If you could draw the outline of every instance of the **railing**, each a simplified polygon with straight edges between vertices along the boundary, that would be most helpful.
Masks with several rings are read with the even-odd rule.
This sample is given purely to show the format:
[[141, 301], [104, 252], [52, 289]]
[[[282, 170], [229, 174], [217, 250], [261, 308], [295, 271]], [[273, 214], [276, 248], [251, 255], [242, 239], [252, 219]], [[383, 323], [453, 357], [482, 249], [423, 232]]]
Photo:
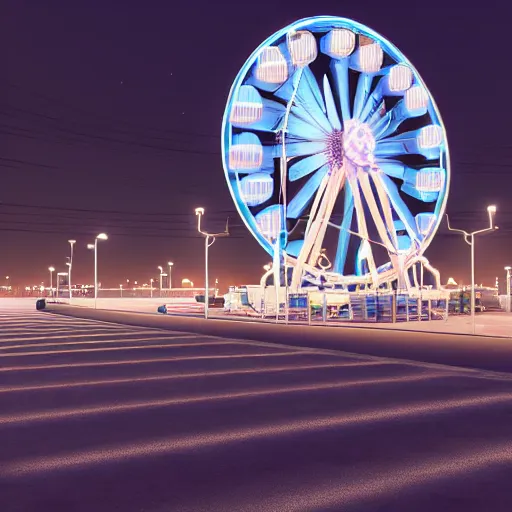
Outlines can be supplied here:
[[[321, 294], [319, 302], [319, 294], [315, 292], [315, 301], [311, 301], [307, 293], [290, 294], [288, 300], [288, 309], [286, 313], [282, 304], [280, 311], [280, 318], [287, 313], [287, 319], [292, 322], [324, 323], [341, 322], [368, 323], [394, 323], [416, 321], [425, 321], [446, 319], [448, 314], [448, 301], [444, 299], [403, 294], [378, 293], [368, 294], [347, 294], [346, 299], [335, 303], [328, 293]], [[275, 315], [275, 308], [272, 304], [266, 304], [263, 309], [265, 317]]]

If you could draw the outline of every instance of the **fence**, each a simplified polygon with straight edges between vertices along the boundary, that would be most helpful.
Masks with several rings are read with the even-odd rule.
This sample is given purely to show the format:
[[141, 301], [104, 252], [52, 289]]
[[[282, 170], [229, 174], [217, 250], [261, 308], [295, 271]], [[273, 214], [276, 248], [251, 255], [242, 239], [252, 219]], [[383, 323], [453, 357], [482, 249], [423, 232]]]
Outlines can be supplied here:
[[[346, 322], [365, 323], [392, 323], [446, 319], [448, 314], [448, 299], [429, 296], [425, 297], [412, 296], [407, 294], [336, 294], [329, 296], [329, 293], [310, 295], [306, 293], [289, 294], [287, 316], [289, 321], [306, 321], [310, 323]], [[264, 309], [265, 313], [275, 314], [274, 308], [266, 304]], [[284, 314], [284, 309], [280, 310]]]

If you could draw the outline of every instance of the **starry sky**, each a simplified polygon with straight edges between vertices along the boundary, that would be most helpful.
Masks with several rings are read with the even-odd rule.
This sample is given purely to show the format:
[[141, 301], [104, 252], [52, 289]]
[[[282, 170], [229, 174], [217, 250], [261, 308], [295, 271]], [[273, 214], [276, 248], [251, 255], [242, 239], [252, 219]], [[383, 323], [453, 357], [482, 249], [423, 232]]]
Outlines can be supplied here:
[[[458, 8], [445, 1], [424, 3], [368, 0], [364, 2], [261, 0], [252, 4], [233, 0], [181, 2], [158, 0], [72, 0], [4, 0], [0, 9], [3, 72], [0, 76], [0, 280], [7, 274], [15, 286], [47, 281], [50, 264], [64, 272], [69, 238], [77, 239], [73, 279], [79, 282], [92, 282], [93, 260], [85, 245], [104, 230], [111, 238], [100, 246], [100, 280], [104, 286], [117, 286], [128, 279], [142, 282], [158, 276], [157, 266], [174, 261], [173, 278], [203, 282], [203, 239], [196, 237], [194, 207], [206, 208], [205, 223], [207, 230], [222, 230], [229, 215], [232, 237], [220, 240], [211, 248], [211, 274], [224, 289], [230, 284], [256, 283], [269, 258], [243, 226], [236, 213], [224, 177], [220, 154], [221, 119], [231, 84], [247, 57], [268, 35], [299, 18], [324, 14], [343, 16], [362, 22], [393, 42], [415, 65], [435, 98], [446, 126], [452, 158], [451, 187], [447, 210], [454, 226], [474, 230], [487, 226], [486, 205], [496, 203], [499, 231], [476, 240], [476, 280], [491, 285], [504, 275], [503, 266], [512, 264], [512, 149], [508, 121], [512, 116], [512, 105], [509, 100], [510, 76], [509, 13], [503, 2], [486, 2]], [[447, 233], [444, 223], [426, 255], [441, 272], [444, 282], [450, 275], [460, 282], [469, 282], [469, 248], [461, 238]]]

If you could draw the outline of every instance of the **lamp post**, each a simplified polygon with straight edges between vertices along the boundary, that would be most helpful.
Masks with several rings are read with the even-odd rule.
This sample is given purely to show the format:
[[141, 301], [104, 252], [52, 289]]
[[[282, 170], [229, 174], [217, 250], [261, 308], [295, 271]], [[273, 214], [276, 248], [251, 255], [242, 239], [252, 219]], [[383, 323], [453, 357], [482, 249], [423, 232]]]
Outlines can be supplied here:
[[76, 242], [76, 240], [67, 240], [70, 245], [70, 250], [69, 271], [68, 279], [69, 289], [69, 295], [70, 301], [71, 303], [72, 295], [72, 285], [71, 281], [72, 277], [73, 254], [74, 245]]
[[173, 262], [168, 261], [169, 272], [168, 285], [169, 290], [173, 289], [172, 288], [172, 272]]
[[52, 266], [51, 265], [48, 269], [50, 273], [50, 293], [53, 298], [53, 273], [55, 270], [56, 269]]
[[98, 240], [108, 240], [108, 236], [104, 233], [101, 233], [96, 236], [94, 244], [88, 244], [87, 247], [89, 249], [94, 250], [94, 307], [97, 308], [98, 286], [98, 255], [97, 257], [98, 252], [97, 247], [98, 249]]
[[450, 231], [461, 233], [464, 237], [465, 242], [471, 247], [471, 311], [472, 333], [475, 334], [475, 254], [474, 245], [475, 241], [474, 239], [475, 235], [480, 234], [498, 229], [493, 222], [496, 211], [496, 206], [492, 205], [487, 207], [487, 209], [489, 220], [489, 227], [487, 228], [469, 233], [463, 230], [451, 228], [448, 215], [446, 215], [448, 227]]
[[506, 268], [505, 266], [506, 274], [506, 309], [509, 314], [511, 311], [511, 272], [512, 268], [511, 266], [507, 266]]
[[160, 298], [162, 294], [163, 278], [163, 267], [161, 266], [156, 267], [158, 268], [160, 272], [159, 277], [159, 284]]
[[225, 231], [221, 233], [212, 234], [201, 230], [201, 219], [205, 212], [204, 208], [200, 207], [195, 209], [195, 213], [198, 218], [198, 222], [197, 229], [199, 233], [205, 237], [205, 285], [204, 308], [204, 318], [207, 319], [208, 317], [209, 297], [208, 274], [208, 250], [211, 245], [215, 242], [216, 238], [229, 236], [228, 223], [227, 220]]
[[154, 297], [153, 296], [153, 284], [154, 280], [152, 277], [150, 280], [150, 298]]
[[123, 285], [121, 284], [119, 285], [120, 291], [120, 298], [124, 297], [123, 296]]

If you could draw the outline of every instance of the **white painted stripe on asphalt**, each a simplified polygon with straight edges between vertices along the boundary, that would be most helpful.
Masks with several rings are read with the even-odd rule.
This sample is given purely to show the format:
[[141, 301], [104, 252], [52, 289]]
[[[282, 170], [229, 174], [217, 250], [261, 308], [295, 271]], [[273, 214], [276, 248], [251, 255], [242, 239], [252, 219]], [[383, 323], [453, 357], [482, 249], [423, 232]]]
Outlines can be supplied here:
[[370, 362], [357, 362], [333, 363], [285, 366], [261, 367], [245, 369], [211, 371], [205, 372], [206, 371], [178, 374], [170, 374], [145, 377], [134, 377], [119, 379], [109, 379], [85, 381], [76, 381], [60, 383], [0, 388], [0, 393], [36, 391], [41, 391], [53, 389], [64, 389], [80, 387], [111, 385], [140, 382], [145, 382], [188, 379], [238, 375], [253, 374], [278, 373], [295, 372], [322, 369], [344, 368], [351, 367], [368, 367], [390, 365], [396, 364], [394, 363], [385, 361], [381, 362], [368, 361]]
[[[172, 344], [157, 344], [153, 345], [131, 346], [92, 348], [78, 349], [70, 350], [22, 352], [5, 353], [0, 354], [0, 358], [36, 356], [49, 355], [72, 354], [85, 353], [118, 351], [139, 350], [145, 350], [153, 348], [171, 349], [175, 348], [194, 347], [206, 347], [222, 345], [230, 345], [239, 346], [239, 344], [226, 341], [222, 342], [198, 343]], [[148, 340], [152, 342], [156, 340]]]
[[[241, 398], [269, 397], [304, 392], [314, 392], [327, 390], [401, 383], [418, 382], [440, 378], [455, 377], [445, 374], [432, 374], [404, 375], [392, 377], [376, 377], [363, 379], [359, 378], [350, 380], [283, 387], [270, 387], [254, 390], [180, 397], [168, 399], [148, 400], [137, 402], [120, 404], [116, 403], [109, 403], [101, 406], [85, 407], [66, 409], [57, 409], [46, 411], [37, 411], [13, 415], [0, 416], [0, 425], [8, 425], [41, 421], [57, 421], [69, 418], [76, 418], [101, 414], [125, 413], [137, 410], [214, 401], [235, 400]], [[490, 396], [501, 401], [512, 401], [512, 393], [491, 394]], [[471, 403], [476, 402], [483, 404], [485, 399], [478, 397], [472, 397], [468, 399], [460, 398], [457, 403], [466, 401]]]
[[[163, 341], [179, 339], [200, 338], [209, 338], [206, 336], [190, 334], [183, 335], [160, 337], [151, 337], [128, 339], [99, 340], [89, 341], [64, 342], [52, 343], [33, 343], [23, 344], [4, 346], [0, 346], [0, 351], [6, 351], [11, 349], [20, 348], [32, 347], [36, 348], [53, 346], [57, 347], [73, 345], [91, 345], [98, 344], [121, 343], [141, 342], [148, 341]], [[195, 343], [184, 343], [179, 346], [189, 346], [215, 344], [213, 343], [201, 343], [203, 344]], [[225, 343], [237, 344], [230, 340]], [[176, 344], [170, 343], [170, 346], [178, 346]]]
[[74, 363], [67, 363], [61, 364], [5, 367], [0, 367], [0, 372], [43, 370], [63, 368], [74, 368], [97, 367], [133, 365], [151, 363], [177, 362], [182, 361], [200, 361], [224, 359], [233, 359], [275, 357], [279, 357], [313, 355], [319, 355], [312, 351], [294, 351], [290, 350], [285, 352], [265, 353], [244, 354], [209, 356], [175, 357], [167, 358], [157, 358], [133, 360]]
[[[110, 333], [96, 334], [73, 334], [61, 336], [48, 336], [43, 334], [37, 337], [15, 338], [0, 338], [0, 343], [14, 342], [25, 341], [36, 341], [40, 339], [49, 340], [53, 340], [75, 338], [89, 338], [103, 336], [120, 336], [145, 334], [144, 332], [138, 331], [120, 331], [122, 330]], [[154, 331], [149, 331], [148, 334], [155, 334]], [[168, 332], [175, 334], [172, 330]], [[162, 334], [163, 337], [166, 334]]]

